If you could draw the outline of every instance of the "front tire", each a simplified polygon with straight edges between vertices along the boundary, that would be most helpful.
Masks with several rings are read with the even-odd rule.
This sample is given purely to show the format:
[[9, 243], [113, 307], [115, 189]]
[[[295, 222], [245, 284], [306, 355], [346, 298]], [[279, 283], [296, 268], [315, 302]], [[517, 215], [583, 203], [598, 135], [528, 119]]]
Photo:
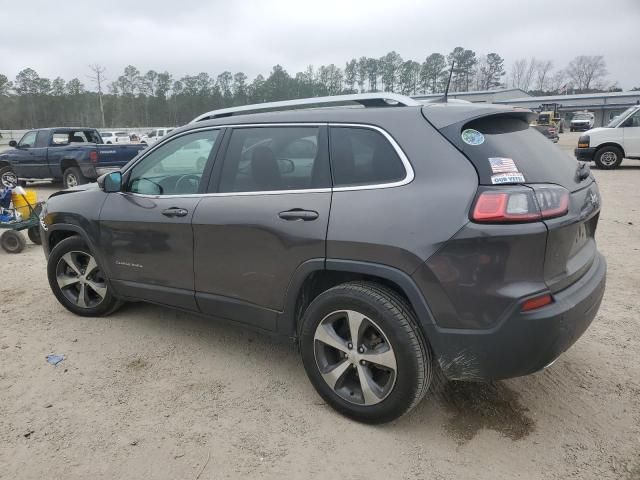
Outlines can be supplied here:
[[623, 159], [623, 153], [621, 149], [617, 147], [611, 146], [607, 146], [602, 148], [597, 151], [594, 159], [597, 166], [601, 169], [608, 170], [617, 168], [621, 163]]
[[0, 187], [5, 188], [14, 188], [19, 184], [18, 178], [11, 166], [7, 166], [0, 168]]
[[63, 184], [65, 188], [72, 188], [84, 184], [88, 183], [88, 179], [82, 174], [81, 170], [77, 167], [69, 167], [64, 171], [63, 176]]
[[52, 291], [60, 303], [68, 310], [78, 315], [91, 317], [108, 315], [115, 311], [121, 304], [120, 300], [113, 296], [112, 290], [106, 277], [92, 253], [82, 238], [76, 236], [65, 239], [58, 243], [52, 250], [48, 260], [47, 269], [48, 280]]
[[302, 320], [300, 334], [300, 346], [304, 367], [311, 382], [323, 399], [340, 413], [355, 420], [371, 424], [390, 422], [410, 411], [424, 396], [430, 385], [432, 377], [432, 360], [430, 350], [420, 331], [414, 314], [405, 300], [392, 290], [372, 282], [350, 282], [332, 288], [317, 296], [306, 310]]

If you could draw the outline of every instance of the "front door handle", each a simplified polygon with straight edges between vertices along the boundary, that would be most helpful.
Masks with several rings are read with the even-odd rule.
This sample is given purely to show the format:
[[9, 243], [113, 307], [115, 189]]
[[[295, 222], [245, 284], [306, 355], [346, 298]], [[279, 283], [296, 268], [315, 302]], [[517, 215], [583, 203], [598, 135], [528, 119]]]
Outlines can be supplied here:
[[162, 215], [172, 218], [173, 217], [183, 217], [187, 215], [188, 214], [188, 210], [181, 208], [176, 207], [172, 207], [162, 211]]
[[280, 218], [289, 221], [311, 221], [317, 219], [319, 216], [318, 212], [311, 210], [295, 209], [291, 209], [291, 210], [280, 212], [279, 215]]

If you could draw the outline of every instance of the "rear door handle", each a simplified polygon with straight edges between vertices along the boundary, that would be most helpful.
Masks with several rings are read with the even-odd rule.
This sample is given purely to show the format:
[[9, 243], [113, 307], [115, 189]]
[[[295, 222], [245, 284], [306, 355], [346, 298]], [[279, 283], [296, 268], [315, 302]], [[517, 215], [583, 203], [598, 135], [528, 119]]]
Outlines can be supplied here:
[[319, 216], [318, 212], [311, 210], [295, 209], [291, 209], [291, 210], [280, 212], [279, 215], [280, 218], [289, 221], [311, 221], [317, 219]]
[[183, 217], [187, 215], [188, 214], [188, 210], [181, 208], [176, 207], [172, 207], [162, 211], [162, 215], [172, 218], [173, 217]]

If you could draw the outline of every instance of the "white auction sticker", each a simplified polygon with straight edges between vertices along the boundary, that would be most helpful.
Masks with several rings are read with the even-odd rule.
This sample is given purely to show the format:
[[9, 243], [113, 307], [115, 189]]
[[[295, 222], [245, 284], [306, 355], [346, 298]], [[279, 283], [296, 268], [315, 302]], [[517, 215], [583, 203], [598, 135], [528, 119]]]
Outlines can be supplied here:
[[518, 183], [524, 183], [525, 181], [524, 175], [518, 172], [514, 173], [501, 173], [491, 176], [491, 180], [492, 184], [497, 184]]

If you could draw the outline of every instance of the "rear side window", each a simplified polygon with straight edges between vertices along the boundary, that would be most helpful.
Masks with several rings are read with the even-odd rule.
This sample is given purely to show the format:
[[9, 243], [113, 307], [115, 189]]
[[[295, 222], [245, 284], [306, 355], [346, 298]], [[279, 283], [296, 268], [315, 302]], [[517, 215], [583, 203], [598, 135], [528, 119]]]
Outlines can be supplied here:
[[219, 189], [220, 192], [255, 192], [289, 190], [300, 190], [330, 187], [331, 183], [326, 147], [326, 134], [322, 134], [320, 127], [274, 127], [234, 128], [224, 158]]
[[330, 131], [331, 147], [331, 161], [333, 178], [335, 187], [346, 186], [371, 185], [389, 183], [399, 181], [406, 177], [406, 172], [403, 164], [396, 151], [386, 138], [380, 132], [368, 128], [348, 127], [331, 127]]

